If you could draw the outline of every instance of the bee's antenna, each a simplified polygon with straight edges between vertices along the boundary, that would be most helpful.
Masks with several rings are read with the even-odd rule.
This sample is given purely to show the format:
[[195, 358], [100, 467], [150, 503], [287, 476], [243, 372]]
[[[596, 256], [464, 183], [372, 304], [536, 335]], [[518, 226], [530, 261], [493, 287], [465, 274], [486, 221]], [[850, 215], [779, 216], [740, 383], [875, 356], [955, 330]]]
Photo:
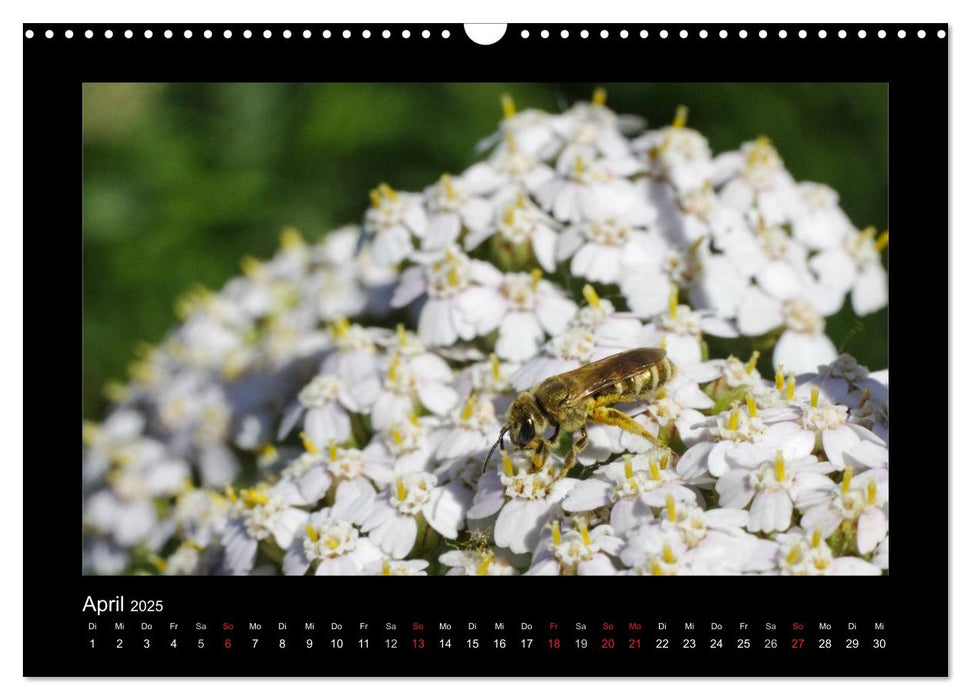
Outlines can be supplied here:
[[499, 438], [497, 440], [490, 450], [484, 463], [482, 469], [482, 473], [484, 473], [497, 447], [501, 445], [504, 451], [504, 436], [509, 429], [509, 426], [503, 426], [500, 432]]

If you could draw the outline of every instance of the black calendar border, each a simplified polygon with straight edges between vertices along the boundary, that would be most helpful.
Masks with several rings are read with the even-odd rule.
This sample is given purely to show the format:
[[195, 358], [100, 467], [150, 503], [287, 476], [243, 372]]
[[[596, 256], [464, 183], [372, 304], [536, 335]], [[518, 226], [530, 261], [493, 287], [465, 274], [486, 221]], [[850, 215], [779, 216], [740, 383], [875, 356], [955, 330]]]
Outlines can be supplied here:
[[[932, 323], [922, 310], [947, 297], [946, 276], [926, 273], [942, 269], [948, 245], [949, 40], [936, 37], [947, 25], [557, 25], [510, 25], [504, 38], [490, 47], [468, 41], [460, 25], [25, 25], [24, 54], [25, 374], [27, 378], [24, 481], [24, 674], [35, 676], [219, 675], [676, 676], [714, 675], [941, 676], [949, 670], [949, 517], [941, 502], [921, 493], [921, 474], [948, 479], [948, 453], [933, 430], [942, 423], [947, 371], [942, 352], [917, 345]], [[512, 578], [331, 579], [87, 577], [80, 576], [80, 479], [76, 452], [81, 396], [80, 351], [74, 370], [52, 367], [50, 348], [81, 350], [81, 84], [96, 81], [278, 81], [298, 81], [884, 82], [889, 84], [891, 257], [900, 261], [890, 276], [890, 349], [895, 365], [897, 436], [891, 449], [902, 495], [891, 522], [895, 545], [889, 577], [794, 579], [760, 577], [552, 579]], [[290, 619], [398, 621], [402, 625], [529, 620], [536, 624], [641, 620], [757, 622], [771, 618], [781, 625], [826, 619], [884, 623], [889, 644], [882, 654], [838, 655], [821, 664], [807, 664], [795, 653], [780, 654], [767, 667], [762, 656], [716, 655], [699, 665], [689, 657], [480, 653], [460, 650], [448, 657], [351, 654], [336, 658], [275, 655], [255, 661], [243, 654], [182, 654], [161, 665], [155, 655], [82, 654], [82, 602], [87, 595], [164, 600], [173, 620]], [[429, 39], [417, 39], [424, 28], [435, 29]], [[66, 638], [76, 649], [51, 642]]]

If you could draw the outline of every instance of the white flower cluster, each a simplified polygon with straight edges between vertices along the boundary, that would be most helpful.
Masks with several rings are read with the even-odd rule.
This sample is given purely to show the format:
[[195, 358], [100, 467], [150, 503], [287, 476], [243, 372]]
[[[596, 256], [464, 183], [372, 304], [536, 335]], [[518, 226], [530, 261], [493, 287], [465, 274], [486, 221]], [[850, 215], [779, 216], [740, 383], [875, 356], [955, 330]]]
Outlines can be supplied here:
[[[194, 290], [177, 303], [181, 323], [157, 346], [140, 351], [128, 384], [109, 387], [114, 407], [103, 424], [84, 424], [84, 567], [91, 573], [480, 575], [553, 574], [877, 574], [888, 568], [888, 378], [838, 354], [824, 331], [824, 318], [840, 309], [848, 293], [857, 315], [885, 306], [888, 286], [879, 255], [888, 235], [853, 227], [828, 186], [794, 181], [771, 144], [761, 137], [717, 158], [680, 108], [672, 125], [645, 132], [639, 119], [614, 115], [599, 92], [558, 115], [516, 109], [506, 97], [500, 131], [482, 144], [489, 154], [462, 174], [444, 175], [422, 193], [401, 193], [382, 183], [372, 193], [362, 224], [333, 231], [315, 245], [286, 229], [279, 252], [269, 261], [243, 260], [244, 274], [217, 292]], [[568, 470], [559, 445], [549, 455], [513, 450], [482, 466], [516, 394], [553, 375], [638, 346], [665, 348], [678, 373], [648, 401], [619, 407], [670, 450], [614, 426], [591, 424], [576, 466]], [[764, 379], [752, 358], [709, 359], [705, 337], [765, 336], [776, 375]]]

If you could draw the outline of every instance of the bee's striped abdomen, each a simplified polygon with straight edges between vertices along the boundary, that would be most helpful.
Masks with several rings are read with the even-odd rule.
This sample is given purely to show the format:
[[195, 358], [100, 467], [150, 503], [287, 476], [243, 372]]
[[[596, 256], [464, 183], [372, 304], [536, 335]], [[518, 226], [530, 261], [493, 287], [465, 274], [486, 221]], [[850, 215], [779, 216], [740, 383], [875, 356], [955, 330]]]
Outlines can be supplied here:
[[666, 356], [657, 363], [652, 365], [639, 374], [630, 377], [614, 384], [608, 389], [597, 393], [600, 396], [612, 394], [619, 396], [645, 396], [655, 391], [666, 384], [676, 373], [676, 368]]

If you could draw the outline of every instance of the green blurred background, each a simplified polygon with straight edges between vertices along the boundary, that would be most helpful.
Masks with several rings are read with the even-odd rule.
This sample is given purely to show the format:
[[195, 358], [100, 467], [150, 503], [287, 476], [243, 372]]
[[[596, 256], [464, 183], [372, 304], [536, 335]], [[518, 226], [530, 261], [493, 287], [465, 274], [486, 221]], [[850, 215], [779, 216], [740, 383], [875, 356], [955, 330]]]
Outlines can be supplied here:
[[[172, 306], [177, 296], [197, 283], [215, 289], [237, 273], [242, 255], [270, 256], [277, 247], [280, 227], [293, 225], [312, 241], [338, 225], [360, 221], [370, 188], [382, 180], [401, 190], [419, 191], [446, 171], [457, 173], [478, 159], [475, 143], [495, 130], [500, 118], [499, 95], [510, 92], [519, 108], [535, 107], [554, 112], [592, 94], [593, 84], [89, 84], [84, 86], [83, 346], [84, 418], [98, 418], [107, 404], [101, 388], [108, 379], [123, 379], [138, 341], [157, 342], [176, 320]], [[857, 226], [887, 227], [888, 87], [880, 84], [608, 84], [608, 105], [618, 112], [644, 116], [651, 127], [670, 122], [679, 103], [690, 107], [689, 124], [707, 136], [716, 154], [761, 134], [772, 139], [796, 179], [828, 183], [840, 193], [842, 206]], [[886, 309], [862, 320], [863, 327], [846, 307], [826, 324], [833, 341], [872, 368], [886, 367]]]

